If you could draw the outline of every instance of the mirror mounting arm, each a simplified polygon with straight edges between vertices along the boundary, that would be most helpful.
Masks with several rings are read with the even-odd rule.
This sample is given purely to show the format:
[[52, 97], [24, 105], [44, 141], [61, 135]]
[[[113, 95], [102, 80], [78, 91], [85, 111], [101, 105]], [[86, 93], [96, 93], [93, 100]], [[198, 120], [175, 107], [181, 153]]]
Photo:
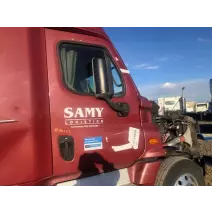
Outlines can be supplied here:
[[107, 102], [107, 103], [113, 110], [122, 114], [128, 115], [129, 111], [129, 105], [126, 103], [115, 103], [110, 100], [106, 95], [102, 94], [100, 94], [96, 95], [97, 100], [98, 99], [101, 99]]

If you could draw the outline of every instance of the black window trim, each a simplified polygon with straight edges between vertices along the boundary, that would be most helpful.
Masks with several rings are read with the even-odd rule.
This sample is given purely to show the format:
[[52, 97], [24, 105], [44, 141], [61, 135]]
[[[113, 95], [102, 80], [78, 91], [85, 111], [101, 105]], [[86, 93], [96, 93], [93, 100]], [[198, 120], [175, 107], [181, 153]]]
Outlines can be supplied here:
[[57, 54], [59, 62], [59, 70], [62, 76], [62, 82], [63, 84], [66, 89], [74, 94], [80, 95], [83, 96], [93, 96], [96, 94], [77, 92], [79, 91], [74, 91], [74, 90], [69, 88], [66, 83], [64, 79], [62, 68], [61, 53], [61, 45], [64, 44], [73, 44], [83, 46], [98, 48], [102, 50], [103, 50], [105, 57], [109, 57], [109, 58], [113, 64], [116, 69], [119, 76], [121, 80], [123, 87], [122, 95], [116, 96], [113, 95], [112, 99], [113, 98], [121, 98], [126, 96], [126, 87], [124, 78], [121, 71], [120, 70], [117, 65], [110, 52], [106, 47], [102, 45], [92, 44], [75, 41], [72, 41], [62, 40], [57, 43]]

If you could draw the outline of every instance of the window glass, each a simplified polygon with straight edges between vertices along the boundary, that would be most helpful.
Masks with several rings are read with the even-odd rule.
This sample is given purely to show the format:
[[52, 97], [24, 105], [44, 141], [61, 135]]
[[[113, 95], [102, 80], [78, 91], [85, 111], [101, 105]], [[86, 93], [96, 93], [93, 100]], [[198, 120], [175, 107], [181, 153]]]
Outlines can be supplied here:
[[77, 45], [73, 44], [62, 44], [61, 49], [61, 56], [60, 54], [61, 59], [63, 76], [65, 83], [68, 87], [70, 89], [77, 92], [87, 94], [93, 94], [95, 93], [95, 89], [94, 80], [92, 69], [92, 59], [95, 57], [99, 57], [104, 58], [104, 52], [102, 49], [93, 47]]
[[81, 45], [75, 44], [65, 44], [65, 43], [60, 46], [60, 56], [62, 67], [63, 78], [65, 83], [68, 88], [76, 92], [83, 94], [87, 94], [94, 95], [95, 93], [95, 86], [93, 73], [92, 68], [92, 59], [96, 57], [99, 58], [105, 58], [105, 60], [107, 56], [107, 61], [110, 61], [110, 68], [112, 73], [114, 93], [114, 97], [122, 95], [123, 91], [123, 84], [119, 73], [117, 69], [107, 55], [105, 57], [105, 50], [101, 48]]
[[123, 85], [120, 75], [118, 71], [112, 62], [110, 62], [112, 74], [113, 82], [114, 96], [116, 96], [117, 97], [122, 95], [123, 93]]

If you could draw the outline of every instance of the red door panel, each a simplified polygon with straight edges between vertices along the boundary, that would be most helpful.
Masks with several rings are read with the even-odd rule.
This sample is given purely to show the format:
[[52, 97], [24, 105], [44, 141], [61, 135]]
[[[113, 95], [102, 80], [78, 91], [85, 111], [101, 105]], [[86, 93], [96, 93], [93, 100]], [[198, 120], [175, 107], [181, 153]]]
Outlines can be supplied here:
[[[115, 102], [127, 102], [130, 106], [130, 114], [126, 117], [118, 117], [117, 112], [113, 111], [105, 101], [96, 99], [94, 96], [90, 96], [80, 95], [69, 90], [65, 86], [61, 74], [61, 67], [58, 52], [58, 44], [63, 41], [76, 42], [92, 45], [104, 46], [114, 58], [115, 52], [109, 41], [100, 38], [67, 32], [59, 31], [50, 29], [46, 29], [46, 41], [47, 57], [49, 86], [50, 106], [52, 135], [53, 157], [53, 171], [54, 175], [71, 174], [81, 173], [81, 160], [88, 158], [84, 155], [91, 153], [100, 155], [106, 161], [112, 164], [116, 168], [123, 168], [131, 165], [144, 151], [144, 137], [140, 122], [139, 113], [139, 102], [134, 87], [129, 85], [132, 83], [128, 74], [123, 74], [122, 72], [124, 82], [126, 84], [126, 94], [122, 97], [111, 99]], [[58, 144], [58, 137], [62, 135], [72, 136], [74, 144], [74, 158], [70, 161], [66, 161], [60, 156], [60, 152]], [[127, 148], [122, 145], [129, 145], [128, 139], [130, 127], [137, 128], [140, 133], [138, 148]], [[88, 142], [95, 143], [93, 151], [90, 147], [90, 150], [86, 149], [91, 144]], [[102, 137], [102, 143], [100, 141]]]

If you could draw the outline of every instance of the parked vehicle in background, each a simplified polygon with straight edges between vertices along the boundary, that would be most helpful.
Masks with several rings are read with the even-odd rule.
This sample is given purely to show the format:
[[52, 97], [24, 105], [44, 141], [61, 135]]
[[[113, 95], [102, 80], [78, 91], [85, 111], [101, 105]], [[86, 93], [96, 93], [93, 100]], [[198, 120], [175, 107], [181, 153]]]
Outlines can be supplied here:
[[210, 103], [208, 102], [204, 102], [202, 103], [196, 103], [195, 107], [195, 111], [196, 113], [209, 111], [210, 107]]
[[159, 110], [159, 114], [162, 115], [165, 113], [163, 112], [170, 111], [182, 111], [186, 109], [186, 103], [185, 98], [180, 97], [182, 96], [177, 96], [175, 97], [164, 97], [158, 98], [158, 104], [160, 108]]
[[195, 102], [187, 102], [186, 100], [186, 112], [195, 112], [196, 106], [195, 108], [196, 104]]

